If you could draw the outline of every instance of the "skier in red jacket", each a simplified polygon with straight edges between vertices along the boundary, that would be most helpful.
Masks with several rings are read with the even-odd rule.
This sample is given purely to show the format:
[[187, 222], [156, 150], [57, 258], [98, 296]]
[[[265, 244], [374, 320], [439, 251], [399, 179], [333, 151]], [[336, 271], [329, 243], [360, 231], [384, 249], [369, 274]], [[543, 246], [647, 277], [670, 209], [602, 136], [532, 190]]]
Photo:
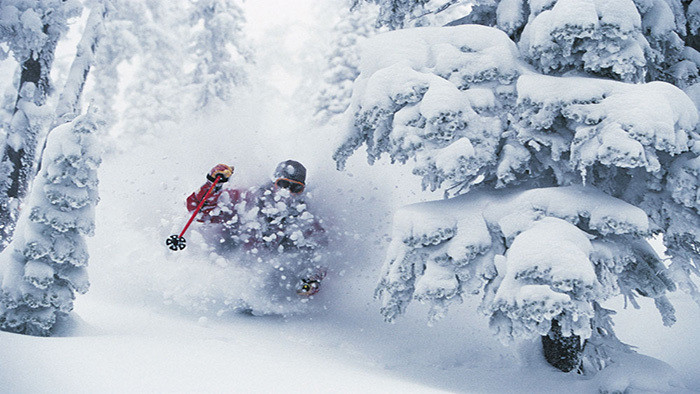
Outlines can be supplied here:
[[[241, 248], [248, 254], [271, 254], [294, 253], [298, 259], [317, 260], [316, 256], [319, 248], [325, 245], [327, 241], [325, 231], [318, 220], [307, 209], [303, 194], [306, 187], [306, 168], [298, 161], [288, 160], [278, 164], [274, 174], [274, 181], [260, 187], [247, 190], [224, 188], [221, 184], [227, 182], [233, 173], [233, 167], [223, 164], [219, 164], [212, 168], [207, 175], [207, 182], [196, 192], [187, 197], [187, 208], [192, 213], [202, 200], [216, 178], [221, 177], [219, 182], [210, 196], [204, 203], [197, 217], [198, 221], [205, 224], [203, 232], [208, 243], [220, 251], [228, 251]], [[297, 292], [302, 295], [311, 295], [317, 293], [319, 283], [325, 274], [323, 270], [308, 270]]]
[[223, 189], [222, 185], [227, 182], [234, 172], [234, 167], [223, 164], [218, 164], [210, 170], [206, 177], [207, 181], [198, 191], [191, 194], [187, 199], [187, 207], [188, 211], [193, 212], [204, 197], [217, 177], [221, 177], [209, 198], [204, 203], [197, 217], [197, 221], [205, 223], [222, 223], [232, 218], [231, 212], [221, 212], [221, 209], [217, 210], [220, 199], [226, 198], [235, 204], [241, 198], [241, 191], [234, 189]]

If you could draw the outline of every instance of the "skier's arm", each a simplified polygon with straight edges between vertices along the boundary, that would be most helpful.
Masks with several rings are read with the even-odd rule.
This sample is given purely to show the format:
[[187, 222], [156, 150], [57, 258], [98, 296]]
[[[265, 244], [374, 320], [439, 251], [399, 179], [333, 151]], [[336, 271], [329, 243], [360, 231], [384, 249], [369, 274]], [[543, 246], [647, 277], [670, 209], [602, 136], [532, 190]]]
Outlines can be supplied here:
[[[207, 175], [207, 182], [196, 192], [191, 194], [187, 199], [187, 208], [189, 212], [193, 212], [197, 207], [211, 187], [213, 182], [217, 179], [219, 179], [219, 184], [227, 182], [233, 174], [233, 166], [229, 166], [224, 164], [218, 164], [211, 169]], [[206, 215], [216, 206], [222, 191], [216, 190], [207, 200], [202, 206], [201, 211]]]
[[[208, 181], [197, 191], [191, 194], [187, 199], [187, 208], [189, 212], [193, 212], [197, 207], [204, 197], [209, 189], [211, 188], [212, 182]], [[202, 207], [200, 211], [206, 213], [216, 207], [221, 192], [219, 191], [211, 194]]]

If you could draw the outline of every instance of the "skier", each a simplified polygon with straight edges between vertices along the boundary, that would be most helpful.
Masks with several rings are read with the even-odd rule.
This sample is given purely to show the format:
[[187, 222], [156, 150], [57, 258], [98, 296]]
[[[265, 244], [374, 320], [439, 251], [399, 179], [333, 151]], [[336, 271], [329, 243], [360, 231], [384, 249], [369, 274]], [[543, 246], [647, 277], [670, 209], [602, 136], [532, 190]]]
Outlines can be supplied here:
[[325, 270], [313, 266], [319, 259], [319, 248], [326, 244], [326, 234], [320, 222], [308, 210], [303, 194], [306, 187], [306, 169], [299, 161], [287, 160], [278, 164], [271, 182], [261, 187], [245, 190], [225, 188], [221, 185], [229, 180], [234, 170], [232, 166], [221, 164], [214, 166], [207, 175], [207, 182], [197, 191], [191, 194], [187, 200], [187, 207], [190, 212], [194, 211], [206, 194], [217, 177], [220, 179], [213, 191], [204, 203], [197, 217], [198, 221], [205, 224], [202, 231], [208, 243], [217, 250], [225, 252], [241, 248], [247, 253], [253, 255], [265, 254], [267, 258], [273, 255], [287, 254], [305, 265], [297, 289], [298, 294], [308, 296], [318, 292], [320, 282], [325, 275]]

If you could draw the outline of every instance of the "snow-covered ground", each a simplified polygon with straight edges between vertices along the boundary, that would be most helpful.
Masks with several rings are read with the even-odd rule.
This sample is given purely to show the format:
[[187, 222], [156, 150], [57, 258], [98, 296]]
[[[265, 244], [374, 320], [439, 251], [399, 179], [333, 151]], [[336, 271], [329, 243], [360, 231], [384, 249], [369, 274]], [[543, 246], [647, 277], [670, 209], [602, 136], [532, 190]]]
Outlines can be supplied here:
[[[236, 106], [229, 111], [187, 121], [163, 139], [111, 145], [100, 170], [102, 199], [97, 209], [97, 235], [89, 240], [91, 291], [76, 300], [75, 319], [61, 337], [37, 338], [0, 332], [0, 392], [17, 393], [56, 392], [518, 392], [596, 392], [603, 377], [592, 378], [560, 373], [531, 351], [535, 344], [524, 344], [524, 348], [503, 347], [489, 332], [486, 318], [476, 312], [477, 298], [467, 300], [432, 327], [427, 326], [426, 309], [412, 304], [408, 313], [394, 324], [383, 323], [373, 292], [388, 242], [392, 214], [399, 205], [438, 198], [440, 194], [419, 193], [419, 180], [404, 168], [382, 164], [369, 167], [360, 153], [350, 158], [345, 172], [337, 172], [330, 155], [338, 143], [336, 126], [313, 127], [302, 107], [310, 101], [302, 94], [314, 54], [299, 55], [317, 43], [324, 26], [314, 22], [312, 0], [296, 0], [283, 22], [270, 20], [269, 10], [287, 0], [256, 0], [248, 4], [252, 38], [262, 41], [252, 92], [238, 98]], [[236, 174], [231, 181], [237, 188], [265, 182], [279, 160], [298, 159], [307, 166], [311, 206], [338, 235], [331, 245], [336, 252], [329, 257], [329, 275], [307, 313], [288, 316], [253, 316], [227, 312], [221, 301], [245, 292], [246, 283], [234, 261], [212, 261], [199, 246], [196, 230], [187, 234], [190, 247], [175, 254], [164, 247], [165, 236], [178, 232], [188, 218], [183, 199], [200, 185], [207, 170], [219, 161], [236, 165]], [[687, 388], [700, 392], [700, 309], [687, 297], [679, 293], [673, 297], [679, 320], [673, 328], [665, 328], [652, 305], [621, 311], [615, 320], [619, 338], [638, 347], [638, 351], [672, 365]], [[296, 38], [282, 42], [265, 38], [270, 31]], [[634, 378], [653, 389], [641, 371]], [[660, 380], [656, 389], [673, 389]], [[616, 299], [611, 304], [619, 307], [623, 301]]]

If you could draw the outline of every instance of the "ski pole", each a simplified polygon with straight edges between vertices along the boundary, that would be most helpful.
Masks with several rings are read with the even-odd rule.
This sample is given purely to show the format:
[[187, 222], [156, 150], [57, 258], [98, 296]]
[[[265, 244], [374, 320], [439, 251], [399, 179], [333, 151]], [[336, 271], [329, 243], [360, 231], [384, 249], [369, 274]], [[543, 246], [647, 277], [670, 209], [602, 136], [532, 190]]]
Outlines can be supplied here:
[[186, 240], [183, 236], [194, 219], [201, 209], [205, 202], [208, 198], [214, 189], [216, 185], [221, 179], [222, 175], [218, 174], [215, 179], [212, 185], [207, 192], [193, 213], [185, 226], [179, 235], [175, 234], [166, 239], [166, 244], [170, 249], [174, 251], [183, 250], [186, 246]]

